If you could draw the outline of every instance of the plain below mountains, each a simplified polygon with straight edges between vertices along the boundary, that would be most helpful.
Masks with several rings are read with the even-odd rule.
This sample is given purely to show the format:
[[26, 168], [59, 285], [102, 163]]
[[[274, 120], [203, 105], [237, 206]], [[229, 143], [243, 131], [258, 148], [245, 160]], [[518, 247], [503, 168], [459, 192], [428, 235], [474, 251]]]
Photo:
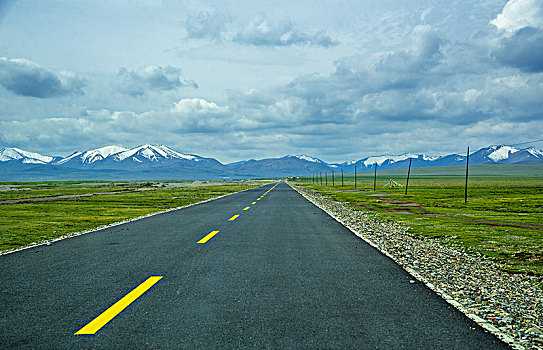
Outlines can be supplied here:
[[[351, 172], [372, 170], [375, 164], [381, 169], [407, 168], [410, 158], [414, 167], [463, 165], [466, 161], [466, 155], [454, 154], [439, 156], [429, 156], [422, 154], [385, 155], [368, 157], [355, 161], [348, 161], [341, 163], [327, 163], [317, 158], [305, 155], [289, 155], [285, 157], [243, 161], [227, 164], [223, 164], [212, 158], [201, 157], [197, 155], [178, 152], [164, 145], [147, 145], [131, 148], [117, 146], [110, 146], [74, 153], [66, 157], [49, 156], [14, 148], [0, 148], [0, 181], [78, 180], [177, 180], [200, 179], [204, 180], [239, 179], [297, 176], [328, 172]], [[543, 164], [543, 152], [533, 147], [523, 149], [505, 145], [497, 145], [484, 148], [470, 154], [470, 164]]]

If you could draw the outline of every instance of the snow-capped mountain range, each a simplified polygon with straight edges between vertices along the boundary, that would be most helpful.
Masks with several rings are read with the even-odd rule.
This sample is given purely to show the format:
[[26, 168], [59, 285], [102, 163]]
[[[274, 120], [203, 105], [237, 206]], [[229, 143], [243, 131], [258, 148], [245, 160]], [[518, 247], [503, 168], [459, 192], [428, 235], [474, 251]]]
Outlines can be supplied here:
[[44, 156], [40, 154], [26, 151], [16, 148], [2, 148], [0, 151], [0, 162], [4, 162], [15, 161], [27, 164], [48, 164], [54, 160], [54, 158], [49, 156]]
[[67, 157], [51, 163], [57, 165], [67, 164], [78, 165], [84, 165], [93, 164], [105, 161], [124, 162], [147, 163], [145, 162], [158, 163], [168, 160], [186, 160], [198, 162], [204, 158], [193, 155], [185, 154], [177, 152], [166, 146], [162, 145], [151, 145], [147, 144], [130, 149], [118, 146], [108, 146], [83, 152], [75, 152]]
[[[448, 166], [465, 164], [466, 154], [453, 154], [441, 156], [430, 156], [422, 154], [380, 155], [338, 163], [327, 163], [317, 158], [307, 155], [290, 155], [280, 158], [241, 161], [225, 165], [212, 158], [205, 158], [197, 155], [178, 152], [164, 145], [153, 145], [147, 144], [132, 148], [127, 148], [113, 145], [86, 151], [77, 151], [66, 157], [44, 155], [15, 148], [0, 148], [0, 181], [59, 177], [63, 179], [74, 178], [106, 179], [110, 178], [143, 179], [209, 179], [232, 178], [277, 177], [295, 175], [302, 175], [320, 172], [340, 171], [353, 172], [356, 165], [358, 171], [371, 170], [376, 163], [380, 169], [406, 168], [410, 158], [414, 167], [429, 166]], [[543, 164], [543, 152], [533, 147], [523, 149], [505, 145], [496, 145], [480, 149], [470, 155], [470, 164]]]

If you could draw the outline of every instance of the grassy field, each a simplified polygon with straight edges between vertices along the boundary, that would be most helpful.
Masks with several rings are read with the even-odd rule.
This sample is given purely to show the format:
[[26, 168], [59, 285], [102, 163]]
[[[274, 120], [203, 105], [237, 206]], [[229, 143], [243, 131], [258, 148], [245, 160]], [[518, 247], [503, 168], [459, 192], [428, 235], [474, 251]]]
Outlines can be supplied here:
[[77, 195], [106, 192], [129, 191], [145, 187], [145, 184], [133, 183], [94, 183], [60, 182], [50, 182], [48, 183], [0, 183], [0, 202], [5, 201], [32, 198], [37, 198], [70, 195]]
[[[175, 207], [191, 204], [222, 195], [258, 186], [258, 184], [227, 184], [208, 186], [172, 187], [162, 187], [147, 183], [47, 182], [49, 183], [0, 183], [0, 251], [8, 250], [41, 241], [59, 237], [69, 233], [77, 232]], [[55, 199], [54, 196], [73, 195], [69, 198]], [[42, 202], [36, 201], [44, 197], [54, 197]], [[97, 195], [81, 197], [77, 195], [101, 193]], [[5, 203], [13, 200], [24, 200], [19, 203]], [[106, 194], [113, 191], [121, 193]], [[169, 184], [175, 186], [180, 184]]]
[[407, 196], [404, 188], [386, 188], [382, 186], [391, 179], [405, 185], [406, 181], [407, 169], [384, 171], [378, 171], [376, 191], [373, 191], [373, 172], [359, 173], [357, 177], [357, 189], [354, 188], [354, 180], [352, 174], [345, 174], [343, 188], [341, 184], [341, 177], [336, 175], [334, 187], [329, 176], [327, 186], [323, 177], [323, 185], [298, 181], [297, 183], [326, 195], [335, 200], [350, 203], [355, 209], [379, 213], [382, 218], [393, 220], [409, 226], [412, 234], [439, 239], [445, 237], [450, 238], [450, 244], [459, 244], [488, 256], [502, 264], [504, 270], [514, 273], [525, 273], [543, 276], [543, 166], [533, 165], [482, 165], [470, 167], [470, 172], [467, 204], [464, 203], [464, 185], [465, 167], [412, 168]]

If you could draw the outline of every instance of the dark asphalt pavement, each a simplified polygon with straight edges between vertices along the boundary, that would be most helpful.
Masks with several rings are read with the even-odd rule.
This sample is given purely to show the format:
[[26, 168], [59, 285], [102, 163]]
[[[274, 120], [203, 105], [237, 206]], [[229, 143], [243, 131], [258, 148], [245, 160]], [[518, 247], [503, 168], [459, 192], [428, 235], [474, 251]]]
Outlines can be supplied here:
[[[375, 250], [285, 184], [281, 183], [254, 205], [250, 204], [274, 185], [268, 185], [198, 205], [42, 246], [0, 257], [0, 349], [76, 349], [80, 348], [121, 349], [284, 349], [508, 349], [506, 345], [481, 328], [420, 283], [411, 284], [412, 277], [392, 261]], [[94, 335], [73, 334], [152, 275], [164, 276], [161, 280]], [[221, 231], [205, 244], [195, 243], [214, 229]], [[227, 220], [237, 214], [241, 215], [234, 221]]]

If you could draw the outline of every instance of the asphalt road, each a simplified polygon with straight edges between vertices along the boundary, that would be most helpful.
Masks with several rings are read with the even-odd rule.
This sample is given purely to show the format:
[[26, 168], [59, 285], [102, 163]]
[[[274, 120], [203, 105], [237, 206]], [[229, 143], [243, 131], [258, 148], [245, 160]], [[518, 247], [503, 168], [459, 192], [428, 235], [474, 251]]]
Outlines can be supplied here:
[[[257, 199], [274, 185], [268, 185], [198, 205], [69, 239], [0, 257], [0, 348], [59, 349], [95, 348], [140, 349], [224, 349], [228, 348], [291, 349], [507, 349], [506, 345], [474, 323], [420, 283], [410, 283], [411, 277], [395, 263], [375, 250], [285, 184], [281, 183], [264, 197]], [[150, 276], [164, 277], [93, 335], [73, 335], [145, 280]], [[196, 243], [212, 231], [220, 231], [204, 244]]]

